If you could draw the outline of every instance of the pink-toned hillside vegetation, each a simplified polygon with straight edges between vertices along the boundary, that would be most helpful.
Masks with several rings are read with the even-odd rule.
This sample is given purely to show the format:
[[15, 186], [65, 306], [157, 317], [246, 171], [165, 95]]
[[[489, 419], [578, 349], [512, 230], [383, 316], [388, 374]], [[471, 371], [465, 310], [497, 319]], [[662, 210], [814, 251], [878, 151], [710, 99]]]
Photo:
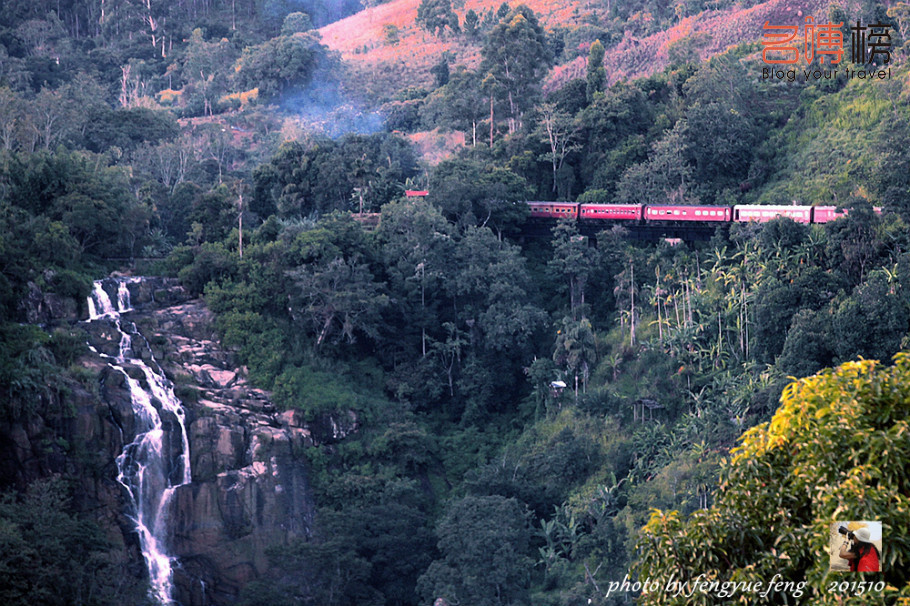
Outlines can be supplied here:
[[[397, 90], [406, 86], [425, 86], [433, 81], [429, 70], [445, 50], [455, 55], [455, 62], [475, 68], [480, 60], [480, 45], [461, 34], [432, 35], [419, 27], [416, 18], [420, 0], [395, 0], [366, 10], [320, 29], [323, 42], [330, 48], [340, 53], [349, 66], [352, 88], [378, 99], [387, 99]], [[746, 9], [736, 6], [723, 10], [711, 10], [683, 18], [671, 29], [642, 37], [636, 34], [634, 23], [650, 19], [649, 13], [636, 14], [620, 43], [608, 48], [605, 55], [608, 83], [653, 74], [665, 68], [670, 62], [673, 52], [695, 52], [703, 59], [741, 43], [759, 41], [765, 21], [775, 24], [802, 24], [806, 15], [815, 16], [817, 22], [826, 18], [830, 0], [771, 0]], [[524, 4], [536, 12], [543, 27], [550, 29], [557, 26], [572, 29], [604, 15], [604, 3], [587, 0], [524, 0]], [[548, 89], [557, 88], [569, 80], [585, 76], [586, 56], [580, 56], [569, 62], [553, 67], [546, 85]], [[501, 5], [501, 0], [467, 0], [456, 11], [461, 23], [469, 9], [482, 14]]]

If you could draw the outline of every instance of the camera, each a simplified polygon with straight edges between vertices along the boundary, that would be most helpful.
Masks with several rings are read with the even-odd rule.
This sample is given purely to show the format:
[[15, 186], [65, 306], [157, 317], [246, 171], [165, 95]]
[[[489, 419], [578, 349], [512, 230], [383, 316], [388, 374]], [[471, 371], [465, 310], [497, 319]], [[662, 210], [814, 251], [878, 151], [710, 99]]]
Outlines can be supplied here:
[[848, 530], [846, 526], [841, 525], [840, 527], [839, 525], [838, 531], [840, 534], [845, 535], [848, 539], [853, 540], [854, 538], [854, 533]]

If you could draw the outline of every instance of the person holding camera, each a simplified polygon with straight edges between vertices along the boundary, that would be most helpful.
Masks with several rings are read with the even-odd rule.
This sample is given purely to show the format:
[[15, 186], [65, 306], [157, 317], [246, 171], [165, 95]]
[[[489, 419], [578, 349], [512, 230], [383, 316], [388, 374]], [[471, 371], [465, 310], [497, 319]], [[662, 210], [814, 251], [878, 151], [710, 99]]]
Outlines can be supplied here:
[[[880, 559], [878, 550], [871, 540], [871, 534], [869, 528], [865, 527], [859, 528], [852, 532], [848, 532], [842, 526], [839, 532], [847, 535], [849, 541], [845, 541], [840, 550], [839, 557], [848, 560], [851, 572], [880, 572]], [[848, 548], [848, 542], [852, 544]]]

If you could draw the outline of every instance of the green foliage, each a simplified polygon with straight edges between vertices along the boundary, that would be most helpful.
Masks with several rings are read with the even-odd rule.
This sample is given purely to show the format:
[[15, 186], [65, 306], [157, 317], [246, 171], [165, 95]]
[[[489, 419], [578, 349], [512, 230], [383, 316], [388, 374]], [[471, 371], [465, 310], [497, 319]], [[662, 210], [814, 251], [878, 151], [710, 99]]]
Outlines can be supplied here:
[[237, 222], [237, 204], [235, 195], [224, 184], [194, 198], [191, 209], [187, 217], [192, 227], [192, 232], [188, 236], [198, 244], [205, 242], [218, 242], [225, 239]]
[[[897, 140], [904, 136], [905, 124], [901, 113], [893, 114], [887, 86], [875, 87], [862, 86], [863, 81], [853, 80], [838, 92], [807, 100], [805, 111], [799, 119], [790, 122], [769, 141], [775, 148], [775, 171], [769, 183], [755, 198], [760, 203], [795, 199], [805, 204], [817, 203], [828, 204], [847, 199], [856, 192], [853, 183], [876, 182], [880, 166], [889, 172], [892, 164], [884, 160], [894, 155], [890, 149], [880, 142]], [[790, 179], [797, 167], [803, 178]]]
[[476, 37], [479, 31], [480, 25], [480, 18], [477, 12], [470, 8], [465, 14], [463, 27], [466, 35], [471, 38]]
[[8, 492], [0, 497], [0, 590], [0, 600], [11, 606], [39, 603], [53, 605], [91, 604], [96, 605], [121, 604], [124, 598], [139, 603], [145, 590], [137, 579], [132, 579], [126, 574], [127, 562], [118, 559], [112, 545], [98, 526], [91, 521], [73, 512], [65, 483], [59, 477], [32, 483], [27, 493], [19, 496]]
[[433, 562], [418, 582], [419, 592], [427, 603], [442, 596], [450, 603], [467, 602], [481, 606], [525, 603], [528, 588], [526, 570], [528, 563], [526, 553], [530, 538], [530, 532], [522, 506], [515, 500], [499, 496], [469, 497], [452, 502], [437, 528], [438, 545], [442, 558]]
[[567, 317], [562, 321], [562, 327], [557, 333], [556, 343], [554, 348], [553, 359], [557, 366], [565, 369], [569, 376], [574, 376], [576, 398], [578, 394], [578, 379], [582, 380], [583, 392], [587, 390], [587, 384], [591, 369], [596, 361], [595, 336], [590, 321], [583, 317], [578, 322]]
[[383, 34], [385, 43], [389, 45], [394, 46], [398, 44], [400, 40], [399, 35], [399, 28], [395, 25], [390, 23], [383, 25]]
[[367, 266], [355, 259], [347, 260], [337, 257], [316, 265], [300, 267], [289, 274], [295, 285], [291, 304], [291, 314], [311, 334], [315, 333], [314, 349], [318, 349], [329, 339], [344, 339], [349, 343], [354, 343], [358, 331], [374, 338], [378, 333], [378, 325], [382, 309], [388, 304], [389, 298], [382, 291], [382, 284], [375, 282]]
[[317, 370], [307, 366], [286, 368], [274, 381], [273, 394], [275, 404], [284, 409], [295, 408], [305, 412], [308, 419], [312, 420], [319, 414], [347, 410], [362, 411], [368, 406], [368, 399], [356, 391], [347, 377], [330, 372]]
[[447, 27], [457, 34], [460, 30], [458, 23], [458, 18], [453, 9], [451, 0], [421, 0], [417, 10], [417, 23], [431, 34], [438, 36], [443, 34]]
[[429, 95], [420, 110], [421, 119], [426, 127], [439, 127], [456, 129], [471, 133], [472, 147], [478, 144], [478, 129], [481, 122], [489, 113], [489, 103], [482, 90], [480, 75], [476, 72], [466, 70], [463, 66], [457, 65], [454, 71], [450, 71], [447, 85], [438, 88]]
[[468, 474], [466, 484], [474, 494], [495, 494], [516, 498], [541, 517], [566, 500], [572, 487], [587, 479], [590, 474], [600, 466], [602, 455], [595, 440], [576, 428], [566, 426], [552, 434], [554, 427], [545, 425], [539, 429], [543, 435], [530, 434], [515, 448], [504, 453], [501, 458]]
[[269, 162], [254, 173], [254, 206], [262, 217], [275, 211], [284, 218], [304, 217], [314, 214], [328, 214], [334, 210], [365, 212], [375, 212], [384, 204], [396, 198], [402, 193], [405, 180], [415, 175], [416, 167], [413, 152], [408, 144], [399, 137], [383, 133], [369, 136], [347, 135], [336, 141], [316, 138], [306, 147], [295, 141], [283, 144]]
[[842, 361], [860, 356], [869, 359], [887, 359], [901, 349], [903, 339], [910, 325], [910, 313], [901, 286], [889, 282], [885, 272], [879, 270], [871, 273], [865, 283], [857, 287], [853, 294], [839, 305], [832, 320], [835, 352]]
[[57, 328], [52, 331], [47, 345], [54, 357], [56, 364], [63, 367], [69, 367], [79, 358], [86, 353], [86, 335], [81, 329], [71, 328]]
[[63, 371], [59, 364], [69, 364], [80, 352], [73, 336], [65, 333], [56, 333], [52, 337], [34, 325], [18, 324], [5, 322], [0, 324], [1, 343], [0, 352], [0, 389], [4, 395], [2, 401], [3, 417], [13, 420], [22, 420], [37, 414], [62, 412], [54, 407], [60, 403], [60, 393], [65, 389]]
[[239, 90], [259, 89], [259, 94], [266, 98], [272, 98], [288, 90], [304, 88], [312, 78], [319, 64], [325, 57], [325, 49], [319, 42], [318, 36], [311, 32], [297, 32], [290, 34], [285, 34], [254, 46], [245, 48], [238, 62], [235, 77]]
[[[784, 580], [809, 581], [803, 601], [822, 604], [840, 603], [842, 597], [825, 589], [830, 579], [828, 549], [830, 526], [836, 520], [881, 520], [887, 536], [902, 536], [908, 529], [908, 480], [900, 462], [907, 454], [906, 402], [910, 363], [902, 353], [889, 368], [871, 361], [851, 362], [795, 383], [785, 390], [781, 407], [770, 423], [748, 430], [723, 474], [716, 506], [683, 520], [676, 512], [654, 512], [639, 541], [641, 555], [636, 569], [642, 578], [659, 579], [662, 587], [670, 577], [685, 580], [705, 574], [707, 578], [742, 582], [767, 581], [779, 573]], [[887, 582], [886, 593], [910, 593], [905, 563], [910, 554], [899, 539], [885, 552], [881, 578]], [[721, 603], [707, 594], [685, 599], [657, 591], [641, 597], [645, 604]], [[849, 603], [877, 603], [881, 596], [849, 597]], [[776, 603], [784, 597], [772, 594], [768, 603]]]
[[302, 596], [329, 605], [404, 603], [416, 603], [414, 589], [417, 577], [429, 563], [433, 547], [426, 514], [412, 503], [413, 492], [407, 489], [402, 492], [391, 487], [378, 495], [377, 501], [352, 504], [340, 511], [324, 511], [320, 516], [315, 540], [293, 542], [286, 546], [275, 546], [268, 549], [273, 571], [266, 579], [249, 584], [243, 591], [241, 605], [290, 604], [300, 603], [289, 596]]
[[297, 541], [288, 546], [274, 546], [269, 549], [269, 554], [277, 579], [264, 579], [248, 584], [241, 595], [240, 605], [249, 606], [263, 606], [267, 605], [292, 606], [300, 602], [292, 596], [300, 595], [329, 606], [342, 606], [350, 604], [382, 605], [381, 597], [369, 585], [369, 563], [352, 551], [338, 538], [321, 543]]
[[202, 293], [209, 282], [232, 276], [236, 270], [236, 258], [223, 244], [206, 242], [197, 247], [178, 247], [171, 253], [171, 262], [179, 268], [179, 277], [183, 285], [192, 295], [198, 295]]
[[135, 203], [129, 192], [126, 174], [120, 167], [110, 166], [105, 158], [89, 154], [62, 150], [58, 153], [17, 154], [3, 157], [0, 169], [8, 185], [3, 196], [13, 208], [6, 206], [3, 212], [8, 221], [19, 214], [18, 220], [35, 225], [35, 242], [25, 248], [38, 245], [33, 254], [64, 268], [81, 255], [131, 257], [148, 232], [149, 209]]
[[434, 77], [434, 83], [436, 88], [446, 85], [449, 81], [450, 73], [449, 64], [452, 59], [451, 54], [445, 51], [440, 57], [439, 62], [434, 65], [430, 70]]
[[591, 46], [589, 51], [586, 75], [586, 97], [589, 103], [593, 101], [596, 93], [602, 92], [606, 82], [606, 72], [603, 65], [604, 59], [604, 48], [600, 40], [595, 40]]
[[289, 36], [298, 33], [306, 32], [313, 29], [313, 24], [308, 14], [301, 12], [292, 12], [285, 17], [282, 25], [281, 36]]
[[255, 312], [227, 311], [218, 314], [216, 325], [224, 346], [236, 348], [242, 359], [249, 368], [251, 380], [258, 385], [271, 386], [284, 365], [287, 354], [286, 331], [274, 320]]
[[170, 112], [152, 110], [144, 108], [125, 108], [113, 110], [103, 107], [93, 111], [86, 125], [84, 136], [84, 143], [86, 148], [96, 153], [102, 153], [114, 147], [129, 153], [144, 142], [157, 143], [174, 139], [179, 135], [179, 127], [175, 118]]
[[[544, 33], [533, 11], [524, 5], [520, 5], [507, 13], [491, 31], [481, 52], [482, 60], [480, 71], [484, 74], [490, 74], [499, 85], [501, 98], [507, 103], [510, 119], [514, 121], [530, 108], [538, 93], [538, 86], [546, 72], [551, 60]], [[513, 123], [510, 127], [510, 132], [514, 131], [515, 127]]]
[[[896, 215], [881, 217], [858, 207], [875, 203], [910, 218], [909, 119], [900, 88], [908, 69], [895, 62], [892, 82], [779, 86], [753, 79], [757, 47], [745, 45], [699, 64], [704, 39], [688, 36], [669, 46], [673, 67], [649, 77], [604, 88], [603, 52], [629, 32], [646, 36], [705, 8], [704, 3], [613, 2], [577, 16], [580, 26], [545, 32], [526, 6], [464, 12], [464, 34], [482, 44], [481, 65], [472, 70], [445, 56], [434, 69], [436, 90], [389, 91], [387, 129], [463, 131], [470, 147], [432, 167], [420, 168], [409, 142], [386, 133], [288, 141], [252, 171], [278, 130], [266, 106], [212, 119], [243, 91], [277, 101], [338, 69], [312, 28], [362, 7], [356, 0], [307, 2], [312, 21], [293, 0], [264, 0], [244, 8], [223, 2], [146, 3], [133, 12], [108, 1], [103, 22], [85, 2], [63, 3], [46, 11], [37, 3], [6, 3], [0, 9], [5, 34], [0, 54], [0, 260], [0, 380], [7, 419], [66, 414], [64, 394], [73, 385], [61, 368], [79, 362], [82, 337], [77, 329], [23, 327], [25, 296], [38, 291], [84, 300], [96, 261], [170, 252], [166, 268], [217, 314], [217, 331], [258, 387], [272, 389], [278, 406], [304, 410], [309, 419], [344, 410], [358, 411], [359, 432], [334, 445], [307, 449], [320, 511], [312, 538], [273, 549], [270, 573], [244, 590], [244, 603], [411, 604], [445, 595], [451, 603], [601, 603], [594, 584], [622, 578], [648, 507], [697, 510], [711, 504], [717, 460], [744, 427], [767, 418], [776, 406], [784, 372], [802, 376], [857, 355], [886, 358], [907, 343], [908, 229]], [[706, 246], [632, 246], [619, 229], [587, 239], [560, 225], [554, 243], [510, 240], [525, 222], [527, 199], [569, 198], [581, 190], [580, 201], [802, 202], [855, 206], [848, 218], [810, 229], [785, 220], [737, 229]], [[780, 536], [777, 555], [793, 541], [785, 532], [764, 537], [713, 510], [692, 519], [716, 522], [692, 530], [679, 553], [684, 566], [699, 558], [726, 574], [729, 559], [762, 552], [756, 572], [773, 568], [766, 547]], [[900, 469], [901, 436], [865, 430], [857, 451], [883, 457], [881, 469], [862, 468], [869, 477]], [[538, 103], [552, 55], [570, 60], [587, 54], [588, 71]], [[420, 25], [440, 35], [456, 34], [460, 25], [451, 1], [423, 1]], [[11, 547], [0, 552], [37, 557], [25, 524], [0, 523]], [[252, 184], [239, 255], [238, 191], [220, 183], [227, 177]], [[773, 496], [763, 487], [747, 495], [780, 530]], [[549, 393], [559, 370], [579, 379], [579, 395]], [[804, 494], [790, 490], [782, 502], [795, 520], [806, 520]], [[377, 232], [365, 232], [348, 214], [383, 212]], [[654, 421], [632, 421], [632, 407], [655, 402]], [[427, 202], [400, 199], [405, 188], [431, 190]], [[203, 116], [178, 137], [175, 115]], [[864, 3], [863, 20], [885, 18], [873, 3]], [[64, 579], [93, 556], [62, 564]], [[27, 573], [51, 580], [54, 563]], [[806, 564], [805, 550], [785, 551], [798, 566]], [[686, 529], [678, 517], [665, 516], [667, 528]], [[801, 461], [791, 468], [808, 473], [818, 466]], [[151, 110], [154, 94], [170, 111]], [[122, 599], [139, 603], [131, 584]], [[387, 23], [386, 43], [398, 41]]]
[[530, 192], [527, 182], [511, 171], [497, 167], [491, 169], [485, 165], [482, 158], [457, 158], [444, 161], [435, 169], [430, 181], [430, 201], [439, 206], [445, 215], [463, 225], [484, 223], [492, 225], [499, 231], [514, 231], [527, 215], [527, 208], [514, 202], [529, 199]]

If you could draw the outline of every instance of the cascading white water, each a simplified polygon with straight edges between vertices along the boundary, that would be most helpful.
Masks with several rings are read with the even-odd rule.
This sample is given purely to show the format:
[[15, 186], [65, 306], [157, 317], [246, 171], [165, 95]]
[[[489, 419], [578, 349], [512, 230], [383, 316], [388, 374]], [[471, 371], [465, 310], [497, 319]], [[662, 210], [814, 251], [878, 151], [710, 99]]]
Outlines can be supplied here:
[[[109, 360], [110, 367], [123, 374], [129, 388], [135, 420], [135, 437], [117, 458], [118, 480], [130, 496], [132, 508], [131, 516], [139, 536], [141, 549], [149, 571], [151, 597], [161, 605], [173, 605], [173, 559], [167, 552], [169, 504], [176, 488], [191, 481], [189, 450], [184, 410], [172, 387], [152, 355], [154, 369], [138, 356], [133, 355], [133, 336], [143, 337], [133, 324], [128, 330], [122, 327], [120, 314], [132, 310], [127, 284], [139, 278], [119, 279], [116, 310], [101, 281], [95, 282], [88, 303], [90, 321], [109, 320], [120, 333], [119, 353], [116, 357], [100, 354]], [[130, 376], [125, 367], [141, 370], [145, 383]], [[176, 423], [164, 423], [162, 416], [175, 419]], [[179, 447], [175, 447], [174, 440], [179, 440]]]

